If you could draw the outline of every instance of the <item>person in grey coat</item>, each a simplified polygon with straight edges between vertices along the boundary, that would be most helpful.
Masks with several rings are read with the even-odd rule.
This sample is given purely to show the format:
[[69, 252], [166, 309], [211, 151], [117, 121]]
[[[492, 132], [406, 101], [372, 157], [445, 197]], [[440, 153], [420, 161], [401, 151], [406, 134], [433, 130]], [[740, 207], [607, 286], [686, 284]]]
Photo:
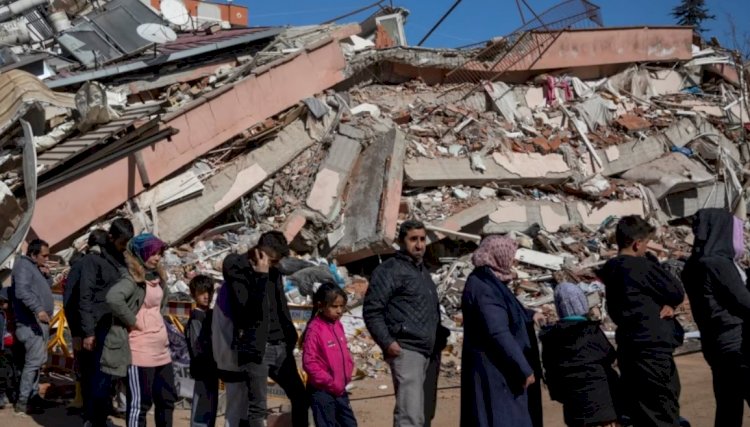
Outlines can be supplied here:
[[17, 257], [12, 270], [11, 300], [16, 322], [16, 338], [25, 348], [25, 357], [21, 377], [18, 400], [15, 406], [16, 415], [24, 415], [30, 412], [39, 412], [46, 402], [38, 396], [40, 371], [47, 358], [47, 345], [49, 338], [49, 325], [54, 309], [54, 302], [51, 290], [52, 281], [46, 264], [50, 254], [48, 242], [36, 239], [29, 243], [26, 255]]

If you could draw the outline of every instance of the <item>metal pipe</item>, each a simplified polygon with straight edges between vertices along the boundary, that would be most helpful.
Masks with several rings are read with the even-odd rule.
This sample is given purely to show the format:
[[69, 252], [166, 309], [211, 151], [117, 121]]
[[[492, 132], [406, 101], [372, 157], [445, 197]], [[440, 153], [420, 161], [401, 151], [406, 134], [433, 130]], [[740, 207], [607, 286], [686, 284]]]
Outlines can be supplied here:
[[0, 8], [0, 22], [5, 21], [28, 10], [37, 6], [40, 6], [48, 4], [48, 0], [19, 0], [15, 2], [1, 7]]

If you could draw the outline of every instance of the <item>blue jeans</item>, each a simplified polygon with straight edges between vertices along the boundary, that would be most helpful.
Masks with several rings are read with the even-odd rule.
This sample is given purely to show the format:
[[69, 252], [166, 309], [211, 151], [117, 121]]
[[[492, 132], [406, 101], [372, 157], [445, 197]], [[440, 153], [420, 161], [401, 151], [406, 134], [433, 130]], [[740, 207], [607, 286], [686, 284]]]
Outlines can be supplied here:
[[311, 399], [311, 407], [316, 427], [357, 427], [357, 422], [355, 417], [347, 394], [337, 397], [327, 392], [310, 387], [308, 389]]
[[18, 324], [16, 330], [16, 337], [20, 343], [22, 343], [25, 349], [25, 357], [20, 382], [18, 404], [22, 405], [26, 405], [33, 396], [38, 395], [40, 370], [47, 360], [47, 345], [49, 338], [49, 326], [40, 322], [38, 325], [32, 326], [22, 324]]

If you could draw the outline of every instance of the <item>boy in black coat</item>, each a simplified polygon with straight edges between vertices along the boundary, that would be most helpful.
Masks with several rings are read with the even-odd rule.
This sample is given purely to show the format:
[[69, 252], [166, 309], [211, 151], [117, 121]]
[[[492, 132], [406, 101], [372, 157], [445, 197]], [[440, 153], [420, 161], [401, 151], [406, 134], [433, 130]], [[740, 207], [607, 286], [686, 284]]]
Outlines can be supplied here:
[[608, 310], [611, 318], [617, 326], [616, 335], [617, 349], [625, 409], [636, 427], [673, 427], [679, 424], [679, 405], [680, 383], [673, 357], [673, 350], [682, 343], [684, 332], [674, 316], [674, 309], [684, 301], [684, 292], [680, 281], [661, 267], [657, 259], [647, 252], [647, 245], [656, 230], [640, 216], [625, 216], [619, 222], [615, 233], [620, 254], [607, 262], [598, 274], [605, 284]]
[[195, 307], [191, 312], [190, 318], [185, 329], [185, 333], [190, 357], [190, 373], [195, 380], [191, 414], [191, 425], [195, 427], [214, 427], [217, 414], [218, 402], [218, 370], [213, 356], [211, 330], [212, 311], [210, 307], [214, 291], [214, 282], [210, 277], [203, 275], [198, 275], [191, 280], [189, 286], [191, 294], [195, 302]]
[[565, 424], [570, 427], [603, 426], [613, 425], [619, 419], [616, 407], [617, 398], [618, 376], [612, 366], [616, 359], [616, 352], [600, 328], [600, 322], [587, 319], [589, 309], [586, 295], [577, 285], [570, 283], [561, 283], [554, 289], [555, 303], [560, 321], [554, 325], [544, 328], [540, 334], [542, 346], [542, 360], [545, 371], [545, 379], [551, 398], [563, 404]]

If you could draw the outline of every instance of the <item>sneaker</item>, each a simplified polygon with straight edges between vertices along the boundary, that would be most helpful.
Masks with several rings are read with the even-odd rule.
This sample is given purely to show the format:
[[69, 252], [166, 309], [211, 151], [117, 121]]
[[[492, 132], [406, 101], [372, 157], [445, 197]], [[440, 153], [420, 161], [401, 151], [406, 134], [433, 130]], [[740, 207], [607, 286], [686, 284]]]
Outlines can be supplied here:
[[41, 409], [47, 409], [52, 408], [58, 406], [56, 402], [49, 400], [47, 400], [38, 395], [36, 395], [30, 399], [28, 406]]
[[28, 408], [26, 404], [22, 404], [18, 403], [14, 406], [14, 415], [21, 417], [27, 417], [28, 415]]

